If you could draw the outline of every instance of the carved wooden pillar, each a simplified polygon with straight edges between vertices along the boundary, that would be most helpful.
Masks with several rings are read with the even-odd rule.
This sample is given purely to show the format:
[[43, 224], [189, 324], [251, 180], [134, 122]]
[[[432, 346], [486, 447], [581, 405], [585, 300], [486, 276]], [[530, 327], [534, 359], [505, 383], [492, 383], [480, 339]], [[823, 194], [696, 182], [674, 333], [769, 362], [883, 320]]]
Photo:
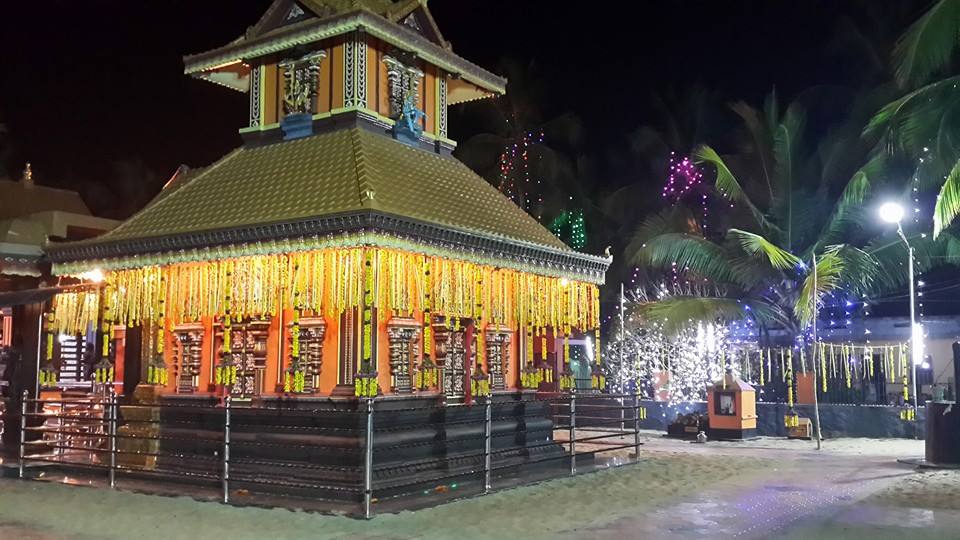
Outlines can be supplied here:
[[472, 361], [467, 357], [468, 347], [466, 329], [462, 327], [458, 330], [447, 330], [449, 336], [446, 351], [443, 373], [444, 393], [448, 399], [457, 400], [463, 398], [466, 394], [466, 378]]
[[[305, 377], [303, 393], [308, 394], [316, 393], [319, 389], [319, 381], [323, 360], [323, 344], [326, 333], [326, 320], [322, 317], [302, 317], [300, 321], [300, 363], [305, 370]], [[293, 323], [288, 324], [287, 341], [291, 341], [293, 335], [289, 333]]]
[[508, 362], [509, 358], [508, 351], [509, 344], [511, 343], [511, 332], [507, 327], [499, 325], [489, 325], [486, 330], [486, 353], [488, 372], [491, 378], [491, 390], [505, 390], [508, 376]]
[[448, 367], [447, 362], [451, 335], [451, 331], [444, 323], [442, 317], [433, 317], [432, 330], [434, 341], [434, 351], [435, 361], [439, 369], [438, 386], [438, 391], [445, 394], [447, 386], [447, 375]]
[[419, 357], [420, 330], [422, 326], [415, 319], [394, 317], [387, 323], [387, 329], [389, 340], [390, 355], [389, 359], [390, 367], [392, 392], [400, 394], [412, 393], [412, 379], [411, 375], [414, 359]]
[[202, 323], [181, 324], [173, 329], [175, 347], [174, 354], [174, 363], [176, 387], [176, 393], [193, 393], [198, 390], [201, 365], [204, 330]]

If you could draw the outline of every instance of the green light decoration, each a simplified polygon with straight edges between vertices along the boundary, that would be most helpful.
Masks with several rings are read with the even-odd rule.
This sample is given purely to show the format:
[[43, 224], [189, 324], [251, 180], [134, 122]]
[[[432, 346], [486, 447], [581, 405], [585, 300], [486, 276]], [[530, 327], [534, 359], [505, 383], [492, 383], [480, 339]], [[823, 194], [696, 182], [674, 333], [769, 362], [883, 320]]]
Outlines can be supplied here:
[[586, 245], [587, 240], [584, 215], [582, 209], [578, 209], [573, 211], [564, 211], [548, 225], [551, 232], [571, 247], [578, 250], [583, 249]]

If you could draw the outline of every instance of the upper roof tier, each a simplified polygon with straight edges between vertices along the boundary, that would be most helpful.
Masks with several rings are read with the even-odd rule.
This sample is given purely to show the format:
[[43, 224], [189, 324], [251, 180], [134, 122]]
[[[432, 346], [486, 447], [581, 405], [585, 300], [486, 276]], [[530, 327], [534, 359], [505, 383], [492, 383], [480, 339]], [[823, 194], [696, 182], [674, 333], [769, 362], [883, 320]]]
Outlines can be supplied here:
[[275, 0], [261, 19], [242, 36], [223, 46], [184, 57], [185, 73], [212, 81], [243, 92], [250, 91], [251, 68], [298, 48], [315, 48], [357, 31], [393, 50], [406, 53], [444, 72], [451, 78], [448, 105], [505, 93], [507, 80], [455, 54], [449, 42], [444, 40], [424, 0]]

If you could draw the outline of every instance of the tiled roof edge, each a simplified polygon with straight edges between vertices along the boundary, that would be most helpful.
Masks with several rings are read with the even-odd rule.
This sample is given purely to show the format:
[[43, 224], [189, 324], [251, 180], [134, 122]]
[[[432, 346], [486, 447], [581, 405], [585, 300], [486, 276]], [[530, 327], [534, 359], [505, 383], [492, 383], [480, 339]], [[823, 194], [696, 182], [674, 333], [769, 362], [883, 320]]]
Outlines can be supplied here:
[[561, 250], [542, 245], [451, 229], [433, 224], [373, 211], [305, 219], [300, 221], [255, 225], [231, 229], [182, 234], [168, 237], [139, 239], [113, 242], [49, 244], [45, 248], [51, 261], [61, 266], [87, 261], [142, 257], [147, 258], [164, 253], [179, 253], [208, 249], [217, 250], [226, 246], [256, 245], [263, 242], [310, 240], [334, 242], [336, 238], [363, 233], [376, 233], [410, 243], [431, 246], [461, 253], [461, 258], [474, 258], [479, 257], [510, 261], [558, 275], [573, 274], [584, 276], [595, 282], [601, 282], [612, 259], [571, 251]]

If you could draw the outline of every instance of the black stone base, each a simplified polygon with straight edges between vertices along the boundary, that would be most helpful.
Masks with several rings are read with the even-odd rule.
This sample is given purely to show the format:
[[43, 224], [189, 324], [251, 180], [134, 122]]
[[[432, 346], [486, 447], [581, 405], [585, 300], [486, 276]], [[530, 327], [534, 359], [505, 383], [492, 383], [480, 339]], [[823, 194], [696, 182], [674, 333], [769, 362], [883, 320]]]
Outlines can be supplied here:
[[[264, 399], [257, 407], [231, 407], [230, 487], [264, 493], [278, 493], [328, 499], [359, 501], [362, 496], [366, 414], [364, 404], [355, 399], [330, 398]], [[484, 461], [484, 405], [437, 406], [437, 397], [402, 396], [377, 399], [374, 405], [374, 493], [379, 498], [421, 491], [482, 474]], [[546, 466], [563, 466], [565, 450], [552, 440], [554, 426], [548, 404], [529, 395], [511, 393], [494, 395], [492, 409], [492, 465], [499, 475], [518, 474], [518, 468], [541, 462]], [[157, 469], [177, 474], [194, 473], [193, 482], [216, 483], [223, 438], [224, 410], [173, 398], [177, 405], [161, 408], [160, 447]]]
[[758, 434], [755, 428], [741, 430], [733, 429], [718, 429], [710, 428], [707, 432], [709, 438], [713, 440], [744, 440], [758, 438]]

